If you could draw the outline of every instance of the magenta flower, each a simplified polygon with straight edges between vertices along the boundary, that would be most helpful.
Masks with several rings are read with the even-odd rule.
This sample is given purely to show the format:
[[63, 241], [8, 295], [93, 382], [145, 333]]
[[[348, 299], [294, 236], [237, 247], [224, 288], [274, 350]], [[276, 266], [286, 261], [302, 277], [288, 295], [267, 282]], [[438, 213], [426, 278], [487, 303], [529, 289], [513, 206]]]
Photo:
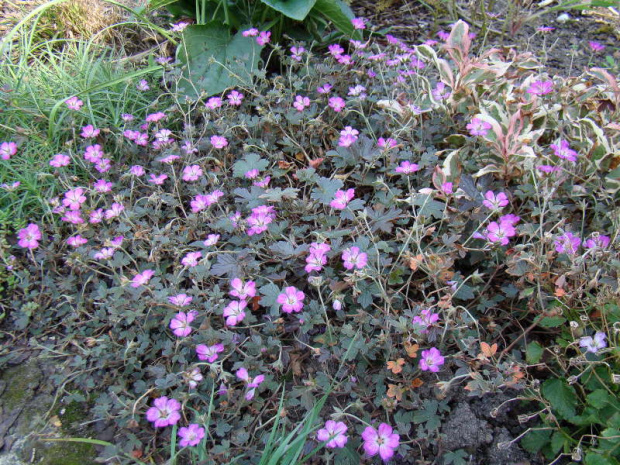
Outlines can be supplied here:
[[75, 235], [77, 236], [72, 236], [68, 238], [66, 242], [70, 246], [74, 247], [78, 247], [87, 243], [89, 241], [80, 235]]
[[100, 261], [109, 259], [113, 257], [116, 250], [114, 247], [106, 247], [95, 253], [94, 252], [93, 258]]
[[309, 248], [310, 253], [306, 260], [307, 265], [305, 266], [305, 270], [308, 274], [313, 271], [321, 271], [323, 266], [327, 263], [327, 258], [326, 254], [331, 250], [330, 244], [322, 243], [312, 243]]
[[349, 87], [349, 90], [348, 95], [350, 96], [359, 97], [360, 100], [364, 100], [367, 96], [366, 92], [367, 88], [361, 85], [357, 85], [353, 87]]
[[550, 146], [553, 150], [555, 155], [560, 158], [565, 159], [571, 162], [576, 162], [578, 156], [577, 152], [571, 149], [569, 143], [564, 140], [560, 140], [559, 145], [551, 144]]
[[340, 137], [339, 140], [338, 145], [342, 147], [348, 147], [352, 145], [358, 138], [359, 131], [358, 131], [350, 126], [346, 126], [340, 133]]
[[182, 179], [187, 182], [191, 182], [196, 181], [203, 175], [203, 171], [199, 165], [192, 165], [184, 168], [182, 176]]
[[191, 24], [190, 23], [185, 21], [181, 21], [172, 25], [171, 30], [173, 32], [181, 32], [187, 27]]
[[395, 170], [396, 173], [408, 175], [418, 171], [419, 169], [419, 165], [408, 161], [404, 161], [400, 163], [400, 164]]
[[488, 130], [492, 128], [491, 124], [476, 117], [474, 117], [471, 121], [466, 127], [469, 131], [470, 135], [475, 136], [485, 136], [488, 132]]
[[509, 242], [509, 238], [516, 235], [516, 231], [513, 225], [508, 221], [500, 221], [499, 223], [495, 222], [491, 222], [487, 227], [486, 239], [493, 243], [498, 242], [502, 245], [507, 245]]
[[146, 415], [148, 421], [152, 422], [155, 428], [164, 427], [174, 425], [180, 420], [181, 416], [180, 415], [181, 405], [176, 399], [169, 399], [165, 396], [155, 399], [153, 406], [147, 410]]
[[0, 145], [0, 158], [4, 160], [8, 160], [17, 153], [17, 146], [15, 142], [2, 142]]
[[437, 348], [433, 347], [428, 350], [422, 351], [421, 360], [420, 358], [419, 365], [420, 369], [424, 371], [438, 372], [440, 368], [444, 363], [445, 359]]
[[205, 429], [197, 424], [191, 424], [187, 427], [183, 427], [178, 430], [178, 435], [181, 439], [179, 442], [179, 446], [184, 447], [191, 446], [195, 446], [199, 444], [205, 435]]
[[344, 49], [338, 44], [332, 44], [328, 46], [329, 53], [336, 58], [339, 56], [344, 53]]
[[235, 326], [239, 323], [245, 318], [246, 314], [244, 310], [247, 306], [247, 301], [232, 301], [224, 308], [223, 315], [226, 319], [226, 326]]
[[537, 30], [538, 31], [544, 33], [550, 32], [556, 29], [555, 27], [545, 26], [540, 26], [536, 28]]
[[169, 326], [172, 330], [175, 335], [179, 337], [185, 337], [189, 335], [192, 330], [191, 323], [195, 318], [197, 316], [197, 312], [193, 311], [186, 312], [180, 312], [175, 315], [171, 320]]
[[107, 158], [102, 158], [98, 160], [97, 160], [94, 165], [96, 170], [101, 173], [104, 173], [110, 170], [111, 166], [111, 160]]
[[211, 363], [215, 362], [218, 358], [220, 353], [224, 351], [224, 345], [220, 343], [209, 346], [202, 344], [196, 346], [196, 352], [199, 359]]
[[334, 199], [330, 203], [331, 207], [338, 210], [342, 210], [346, 208], [348, 204], [355, 196], [355, 192], [353, 188], [351, 188], [345, 191], [343, 190], [338, 190], [335, 194]]
[[451, 92], [446, 86], [443, 82], [438, 82], [435, 88], [431, 91], [432, 95], [435, 99], [436, 100], [445, 100], [449, 98], [451, 94]]
[[348, 427], [342, 422], [336, 422], [332, 420], [328, 420], [325, 424], [324, 428], [317, 431], [317, 441], [327, 441], [324, 447], [331, 448], [343, 448], [347, 442], [348, 439], [346, 435]]
[[80, 210], [82, 203], [86, 202], [86, 198], [83, 194], [85, 189], [81, 188], [77, 188], [72, 190], [65, 192], [63, 202], [62, 200], [63, 205], [71, 210]]
[[576, 254], [581, 243], [581, 239], [570, 232], [566, 232], [560, 236], [554, 241], [555, 246], [555, 250], [559, 253], [565, 253], [571, 255]]
[[534, 95], [540, 96], [548, 94], [553, 91], [553, 81], [542, 81], [538, 80], [534, 81], [526, 91], [528, 93]]
[[89, 125], [82, 127], [81, 137], [86, 139], [89, 138], [93, 138], [97, 137], [100, 133], [99, 129], [94, 128], [94, 126], [89, 124]]
[[89, 222], [90, 224], [94, 224], [101, 223], [103, 220], [105, 216], [103, 209], [99, 208], [100, 209], [93, 210], [89, 215]]
[[413, 317], [413, 324], [417, 326], [421, 327], [420, 333], [423, 334], [428, 333], [428, 328], [434, 324], [439, 321], [439, 314], [435, 313], [429, 308], [421, 310], [420, 315]]
[[49, 165], [55, 167], [61, 167], [68, 166], [70, 163], [70, 157], [64, 154], [57, 154], [50, 160]]
[[256, 283], [253, 281], [249, 281], [245, 284], [240, 278], [235, 278], [230, 282], [231, 290], [228, 294], [241, 300], [246, 300], [255, 296], [256, 294]]
[[258, 36], [259, 32], [259, 30], [255, 28], [251, 28], [242, 32], [242, 35], [245, 37], [254, 37]]
[[365, 20], [362, 18], [354, 18], [351, 20], [352, 26], [353, 24], [354, 29], [362, 30], [366, 28]]
[[207, 247], [212, 246], [217, 244], [220, 238], [220, 234], [209, 234], [206, 240], [202, 243]]
[[231, 91], [227, 96], [228, 101], [230, 105], [235, 106], [239, 106], [241, 105], [244, 98], [244, 95], [237, 91]]
[[212, 109], [216, 109], [222, 106], [223, 102], [221, 98], [219, 97], [213, 97], [209, 98], [205, 105], [206, 108]]
[[80, 110], [84, 103], [77, 96], [73, 96], [71, 97], [65, 101], [65, 103], [68, 109], [73, 110], [79, 111]]
[[386, 138], [380, 137], [377, 141], [377, 145], [381, 148], [388, 150], [394, 148], [398, 145], [398, 143], [395, 139], [391, 138]]
[[61, 220], [72, 224], [83, 224], [84, 220], [81, 216], [81, 214], [79, 210], [71, 210], [65, 212], [63, 217], [61, 217]]
[[181, 261], [181, 264], [186, 267], [194, 267], [198, 265], [200, 260], [202, 256], [201, 252], [190, 252], [185, 255]]
[[39, 240], [41, 239], [42, 235], [37, 224], [31, 223], [24, 228], [19, 230], [17, 235], [19, 240], [18, 245], [23, 248], [27, 248], [31, 250], [36, 249], [39, 245]]
[[120, 216], [120, 214], [124, 211], [125, 207], [121, 204], [116, 202], [111, 205], [110, 209], [104, 211], [105, 218], [109, 220]]
[[260, 234], [268, 229], [268, 225], [274, 221], [276, 216], [275, 213], [275, 208], [272, 206], [260, 206], [252, 209], [252, 214], [247, 220], [247, 222], [250, 227], [247, 231], [248, 236]]
[[284, 292], [278, 295], [277, 300], [278, 303], [282, 304], [282, 311], [286, 313], [301, 312], [303, 305], [303, 301], [305, 297], [304, 293], [293, 286], [290, 286], [285, 288]]
[[190, 305], [193, 299], [194, 298], [183, 293], [177, 295], [169, 297], [168, 299], [170, 303], [177, 306], [182, 307]]
[[331, 92], [331, 90], [333, 87], [331, 84], [327, 83], [322, 86], [320, 86], [317, 88], [317, 92], [320, 94], [326, 94]]
[[590, 48], [593, 52], [599, 52], [604, 50], [605, 48], [606, 47], [599, 42], [595, 41], [589, 41], [588, 44]]
[[330, 97], [328, 101], [328, 106], [334, 110], [335, 112], [339, 112], [342, 111], [345, 107], [346, 105], [345, 100], [338, 96], [333, 96], [335, 97]]
[[211, 136], [210, 141], [214, 148], [220, 149], [225, 148], [228, 144], [228, 143], [227, 139], [223, 136], [222, 136], [215, 135]]
[[291, 54], [291, 58], [296, 61], [300, 62], [302, 60], [302, 56], [301, 55], [306, 51], [304, 47], [298, 47], [294, 46], [290, 48]]
[[146, 91], [150, 89], [150, 88], [147, 81], [143, 79], [141, 80], [140, 80], [136, 86], [136, 89], [140, 91]]
[[259, 181], [254, 181], [253, 184], [254, 186], [264, 188], [268, 187], [271, 178], [270, 176], [266, 176], [265, 178]]
[[271, 32], [265, 31], [261, 31], [256, 39], [257, 44], [261, 46], [263, 46], [270, 42]]
[[242, 367], [236, 373], [237, 378], [243, 381], [247, 384], [248, 391], [245, 396], [245, 400], [251, 400], [254, 396], [256, 388], [263, 382], [265, 378], [262, 374], [255, 377], [256, 378], [251, 378], [248, 373], [246, 369]]
[[163, 112], [159, 111], [159, 112], [148, 114], [145, 119], [145, 121], [149, 123], [152, 122], [158, 122], [167, 118], [166, 114]]
[[358, 247], [353, 246], [344, 250], [342, 254], [342, 258], [344, 266], [347, 270], [358, 269], [363, 269], [367, 264], [367, 254], [360, 251]]
[[111, 191], [113, 186], [113, 183], [105, 180], [106, 179], [98, 179], [93, 185], [94, 190], [101, 193], [106, 193]]
[[193, 368], [191, 371], [183, 373], [183, 379], [187, 382], [190, 389], [195, 389], [199, 382], [203, 380], [203, 376], [201, 373], [199, 368]]
[[309, 97], [305, 96], [297, 95], [293, 104], [293, 107], [297, 109], [301, 113], [306, 107], [310, 106], [310, 101]]
[[158, 185], [162, 185], [168, 177], [166, 174], [154, 175], [156, 174], [150, 174], [148, 181], [153, 184]]
[[393, 457], [395, 449], [399, 446], [400, 440], [400, 436], [393, 432], [393, 427], [382, 422], [379, 426], [378, 430], [370, 426], [365, 429], [362, 434], [362, 438], [364, 442], [363, 446], [364, 450], [369, 457], [372, 457], [379, 453], [382, 460], [387, 461]]
[[603, 249], [608, 247], [610, 243], [610, 236], [600, 235], [597, 232], [584, 242], [584, 247], [589, 249], [593, 249], [598, 248]]
[[586, 348], [586, 352], [597, 353], [601, 349], [607, 347], [606, 339], [607, 335], [603, 332], [596, 332], [594, 337], [588, 336], [582, 337], [579, 342], [579, 346]]
[[496, 194], [490, 190], [485, 193], [484, 198], [483, 205], [491, 210], [496, 211], [500, 211], [501, 209], [509, 204], [508, 198], [506, 194], [502, 192]]
[[155, 274], [153, 270], [149, 269], [147, 269], [142, 272], [135, 275], [131, 282], [131, 287], [137, 288], [143, 285], [146, 285], [154, 275]]

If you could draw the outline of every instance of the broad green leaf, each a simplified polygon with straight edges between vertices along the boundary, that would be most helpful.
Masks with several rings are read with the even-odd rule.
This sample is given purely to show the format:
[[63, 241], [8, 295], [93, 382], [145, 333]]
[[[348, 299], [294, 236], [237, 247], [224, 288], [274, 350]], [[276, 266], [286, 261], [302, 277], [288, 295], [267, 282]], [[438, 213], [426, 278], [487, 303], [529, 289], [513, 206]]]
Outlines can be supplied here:
[[313, 190], [311, 194], [311, 198], [320, 202], [325, 205], [329, 205], [329, 204], [334, 198], [335, 193], [343, 187], [343, 182], [338, 179], [320, 178], [317, 183], [317, 187]]
[[245, 173], [253, 169], [257, 169], [262, 172], [269, 165], [268, 161], [261, 158], [258, 154], [254, 153], [247, 153], [242, 160], [238, 160], [233, 166], [233, 176], [240, 178], [244, 178]]
[[617, 465], [618, 461], [613, 460], [613, 461], [595, 452], [589, 452], [585, 457], [585, 462], [584, 460], [585, 465]]
[[183, 77], [180, 82], [179, 87], [187, 96], [195, 98], [202, 94], [209, 96], [218, 94], [231, 87], [250, 84], [252, 73], [258, 66], [261, 49], [251, 37], [244, 37], [240, 32], [231, 37], [228, 28], [216, 22], [212, 22], [206, 25], [193, 25], [186, 28], [183, 32], [183, 41], [178, 51], [178, 57], [183, 65]]
[[545, 317], [539, 322], [539, 326], [547, 328], [552, 328], [560, 326], [566, 322], [566, 318], [559, 316], [547, 316], [549, 317]]
[[351, 21], [355, 16], [350, 7], [344, 2], [340, 0], [317, 0], [313, 9], [328, 20], [342, 33], [357, 39], [361, 39], [361, 33], [355, 30], [351, 22]]
[[551, 439], [550, 446], [553, 453], [555, 456], [562, 449], [567, 440], [565, 436], [559, 431], [555, 431], [552, 436]]
[[544, 349], [539, 343], [534, 341], [528, 344], [526, 350], [526, 362], [532, 364], [536, 364], [540, 362]]
[[568, 385], [564, 380], [558, 379], [549, 379], [543, 383], [542, 390], [543, 395], [551, 404], [553, 413], [565, 419], [569, 419], [576, 415], [577, 396], [573, 387]]
[[525, 435], [521, 441], [521, 446], [526, 450], [531, 453], [536, 453], [547, 444], [549, 443], [550, 438], [551, 434], [551, 430], [531, 430]]
[[303, 21], [314, 6], [317, 0], [260, 0], [265, 4], [277, 11], [290, 18], [299, 21]]
[[602, 389], [597, 389], [591, 393], [587, 396], [587, 400], [588, 404], [598, 409], [604, 408], [607, 406], [612, 406], [612, 408], [617, 405], [618, 399], [613, 399], [606, 390]]

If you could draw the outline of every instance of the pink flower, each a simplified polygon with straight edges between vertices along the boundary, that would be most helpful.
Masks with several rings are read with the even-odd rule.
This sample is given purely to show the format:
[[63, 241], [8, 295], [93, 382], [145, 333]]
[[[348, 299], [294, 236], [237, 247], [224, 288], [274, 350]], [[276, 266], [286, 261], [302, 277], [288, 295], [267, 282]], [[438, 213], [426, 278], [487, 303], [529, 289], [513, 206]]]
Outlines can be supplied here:
[[154, 175], [156, 174], [150, 174], [148, 181], [156, 185], [162, 185], [168, 177], [166, 174]]
[[235, 106], [239, 106], [241, 105], [244, 98], [244, 95], [237, 91], [231, 91], [227, 96], [228, 101], [230, 105]]
[[309, 98], [305, 96], [297, 95], [293, 104], [293, 108], [294, 107], [300, 112], [301, 112], [307, 107], [310, 105], [310, 100]]
[[305, 297], [305, 294], [294, 286], [290, 286], [285, 288], [284, 292], [278, 295], [277, 300], [278, 303], [282, 304], [282, 311], [286, 313], [299, 312], [303, 309], [303, 301]]
[[600, 235], [598, 233], [594, 233], [591, 237], [584, 242], [584, 247], [589, 249], [593, 249], [598, 248], [603, 249], [608, 247], [610, 243], [610, 236]]
[[334, 110], [335, 112], [339, 112], [343, 110], [344, 109], [346, 105], [345, 101], [341, 97], [335, 96], [334, 97], [330, 97], [328, 101], [328, 106]]
[[171, 31], [176, 32], [181, 32], [187, 27], [191, 24], [190, 23], [185, 21], [180, 21], [180, 22], [173, 24], [171, 28]]
[[246, 220], [250, 227], [247, 231], [248, 236], [264, 233], [268, 228], [268, 225], [273, 222], [276, 217], [275, 212], [275, 208], [272, 206], [264, 206], [264, 205], [252, 209], [252, 214]]
[[244, 177], [247, 179], [253, 179], [257, 178], [260, 174], [259, 170], [257, 169], [251, 169], [244, 174]]
[[80, 110], [84, 103], [77, 96], [73, 96], [71, 97], [65, 101], [65, 103], [68, 109], [73, 110], [79, 111]]
[[301, 55], [306, 51], [304, 47], [298, 47], [294, 46], [290, 48], [291, 54], [291, 58], [296, 61], [300, 62], [302, 59]]
[[137, 288], [143, 285], [146, 285], [154, 275], [155, 274], [153, 270], [149, 269], [147, 269], [142, 272], [135, 275], [131, 282], [131, 287]]
[[125, 122], [129, 122], [134, 120], [134, 116], [131, 114], [123, 113], [121, 116], [122, 120]]
[[209, 346], [202, 344], [196, 346], [196, 352], [199, 359], [211, 363], [215, 362], [219, 356], [218, 354], [224, 351], [224, 345], [220, 343]]
[[83, 194], [85, 189], [81, 188], [77, 188], [68, 191], [64, 194], [63, 205], [71, 210], [79, 210], [82, 204], [86, 201], [86, 197]]
[[186, 254], [184, 258], [181, 260], [182, 265], [186, 267], [194, 267], [198, 265], [200, 260], [202, 256], [201, 252], [191, 252], [187, 254]]
[[197, 213], [207, 208], [213, 204], [218, 202], [219, 198], [221, 198], [224, 194], [221, 190], [216, 190], [209, 194], [205, 195], [196, 195], [190, 203], [191, 209], [193, 213]]
[[63, 217], [61, 217], [61, 220], [72, 224], [80, 224], [84, 223], [84, 219], [81, 216], [81, 214], [79, 210], [69, 210], [71, 211], [66, 211]]
[[119, 248], [121, 247], [124, 240], [124, 236], [118, 236], [116, 237], [115, 237], [109, 241], [110, 245], [115, 248]]
[[199, 444], [205, 435], [205, 429], [197, 424], [191, 424], [187, 427], [183, 427], [178, 430], [178, 435], [181, 439], [179, 442], [179, 446], [184, 447], [191, 446], [195, 446]]
[[105, 216], [105, 218], [109, 220], [118, 217], [123, 212], [125, 208], [122, 204], [115, 202], [114, 202], [109, 209], [104, 212]]
[[540, 96], [548, 94], [553, 91], [553, 81], [544, 81], [538, 80], [534, 81], [526, 91], [528, 93], [534, 95]]
[[344, 250], [342, 254], [342, 258], [344, 266], [347, 270], [358, 269], [363, 269], [367, 264], [367, 254], [360, 251], [358, 247], [353, 246]]
[[74, 247], [78, 247], [87, 243], [89, 241], [80, 235], [76, 235], [76, 236], [69, 237], [66, 242], [70, 246]]
[[93, 187], [97, 192], [104, 193], [110, 192], [112, 189], [113, 183], [105, 180], [106, 179], [98, 179], [93, 185]]
[[37, 224], [31, 223], [24, 228], [18, 231], [17, 235], [19, 240], [18, 245], [23, 248], [27, 248], [31, 250], [36, 249], [39, 245], [39, 240], [41, 239], [42, 235]]
[[89, 222], [90, 224], [94, 224], [101, 223], [103, 220], [105, 216], [103, 209], [99, 208], [100, 209], [93, 210], [89, 215]]
[[305, 271], [309, 273], [313, 271], [321, 271], [323, 266], [327, 263], [327, 258], [326, 254], [331, 250], [330, 244], [322, 243], [312, 243], [309, 248], [310, 253], [306, 260], [307, 265], [305, 267]]
[[224, 308], [223, 315], [226, 319], [226, 326], [235, 326], [239, 323], [245, 318], [246, 314], [244, 310], [247, 306], [247, 301], [232, 301]]
[[344, 53], [344, 49], [338, 44], [332, 44], [328, 46], [329, 53], [336, 58], [339, 56]]
[[326, 94], [330, 92], [333, 87], [331, 84], [327, 83], [317, 88], [317, 92], [320, 94]]
[[496, 194], [490, 190], [485, 193], [484, 198], [483, 205], [491, 210], [496, 211], [500, 211], [501, 209], [509, 204], [508, 198], [506, 194], [502, 192]]
[[352, 26], [353, 24], [354, 29], [362, 30], [366, 28], [365, 20], [362, 18], [354, 18], [351, 20]]
[[364, 442], [363, 446], [364, 450], [369, 457], [373, 457], [378, 453], [383, 461], [388, 461], [394, 454], [395, 449], [399, 446], [400, 440], [400, 436], [393, 432], [393, 428], [385, 423], [380, 423], [378, 430], [370, 426], [365, 429], [361, 435]]
[[227, 139], [223, 136], [222, 136], [215, 135], [211, 136], [210, 141], [214, 148], [221, 149], [227, 146], [229, 144], [228, 143]]
[[95, 253], [94, 252], [93, 258], [96, 260], [105, 260], [109, 259], [113, 257], [116, 250], [112, 247], [106, 247], [108, 248], [103, 248], [99, 251]]
[[341, 54], [343, 55], [340, 55], [336, 58], [339, 64], [344, 65], [344, 66], [353, 64], [353, 61], [350, 55], [345, 54]]
[[182, 176], [182, 179], [187, 182], [191, 182], [196, 181], [203, 175], [203, 171], [199, 165], [192, 165], [184, 168]]
[[441, 40], [446, 41], [448, 40], [450, 34], [447, 32], [442, 30], [437, 32], [437, 35]]
[[488, 130], [492, 128], [491, 124], [476, 117], [474, 117], [471, 121], [466, 127], [469, 131], [470, 135], [475, 136], [485, 136], [488, 132]]
[[203, 380], [203, 377], [201, 373], [199, 368], [193, 368], [191, 371], [183, 373], [183, 379], [187, 382], [190, 389], [195, 389], [199, 382]]
[[165, 113], [160, 111], [155, 113], [149, 114], [146, 116], [145, 121], [150, 123], [151, 122], [157, 122], [161, 120], [166, 119], [167, 117]]
[[255, 28], [251, 28], [242, 32], [242, 35], [245, 37], [254, 37], [258, 36], [259, 32], [259, 30]]
[[17, 153], [17, 146], [15, 142], [2, 142], [0, 145], [0, 158], [4, 160], [8, 160]]
[[355, 192], [353, 188], [351, 188], [345, 191], [343, 190], [338, 190], [335, 194], [334, 199], [330, 203], [331, 207], [338, 210], [342, 210], [346, 208], [348, 204], [355, 196]]
[[193, 299], [194, 298], [183, 293], [182, 294], [178, 294], [174, 296], [169, 297], [168, 299], [170, 303], [177, 306], [182, 307], [190, 305]]
[[516, 235], [516, 231], [514, 227], [510, 222], [506, 221], [500, 221], [499, 223], [495, 222], [491, 222], [487, 227], [487, 232], [486, 237], [489, 241], [493, 243], [498, 242], [502, 245], [507, 245], [509, 242], [509, 238]]
[[404, 161], [400, 163], [400, 164], [395, 170], [396, 173], [403, 174], [411, 174], [419, 170], [419, 165], [408, 161]]
[[254, 180], [253, 185], [259, 187], [264, 188], [268, 187], [271, 178], [269, 177], [271, 176], [266, 176], [263, 180], [259, 181], [255, 181]]
[[215, 245], [216, 245], [220, 238], [220, 235], [218, 234], [210, 234], [206, 237], [208, 238], [202, 243], [207, 247]]
[[263, 46], [270, 42], [271, 32], [266, 31], [261, 31], [256, 39], [257, 44], [261, 46]]
[[137, 89], [141, 91], [146, 91], [150, 89], [150, 88], [147, 81], [143, 79], [141, 80], [140, 80], [136, 86]]
[[434, 324], [439, 320], [439, 314], [435, 313], [429, 308], [421, 310], [420, 315], [413, 317], [413, 324], [422, 328], [419, 332], [422, 334], [428, 333], [428, 328]]
[[444, 364], [445, 358], [443, 357], [438, 349], [433, 347], [428, 350], [422, 351], [421, 360], [420, 358], [419, 365], [420, 369], [424, 371], [438, 372], [441, 366]]
[[49, 165], [50, 165], [54, 167], [62, 167], [66, 166], [70, 164], [70, 157], [64, 154], [57, 154], [50, 160]]
[[106, 158], [101, 158], [95, 162], [95, 168], [98, 172], [103, 173], [104, 173], [110, 170], [111, 166], [111, 160]]
[[84, 138], [94, 138], [98, 136], [100, 132], [100, 130], [99, 129], [95, 129], [94, 126], [89, 124], [89, 125], [82, 127], [81, 137]]
[[565, 159], [573, 163], [577, 161], [577, 156], [578, 156], [577, 152], [571, 149], [569, 143], [564, 140], [560, 140], [559, 145], [551, 144], [550, 146], [553, 150], [555, 155], [560, 158]]
[[342, 147], [348, 147], [352, 145], [356, 141], [358, 137], [359, 131], [358, 131], [350, 126], [346, 126], [340, 133], [340, 137], [339, 140], [338, 145]]
[[325, 424], [324, 428], [317, 431], [317, 441], [327, 441], [324, 447], [331, 448], [343, 448], [347, 442], [348, 439], [346, 435], [348, 427], [342, 422], [336, 422], [332, 420], [328, 420]]
[[1, 188], [7, 191], [13, 191], [17, 189], [21, 184], [21, 182], [17, 181], [14, 182], [10, 184], [4, 183], [0, 185], [0, 189]]
[[189, 335], [192, 330], [191, 323], [195, 318], [198, 312], [192, 311], [186, 313], [182, 312], [177, 313], [170, 322], [169, 326], [172, 330], [175, 335], [179, 337], [185, 337]]
[[148, 134], [146, 133], [138, 133], [133, 140], [134, 140], [135, 144], [139, 146], [147, 146], [148, 144]]
[[250, 378], [246, 368], [241, 367], [236, 373], [237, 378], [245, 382], [249, 389], [245, 396], [245, 400], [251, 400], [254, 396], [255, 390], [264, 380], [264, 375], [259, 375], [254, 378]]
[[596, 41], [589, 41], [588, 44], [590, 48], [593, 52], [599, 52], [605, 49], [605, 46], [600, 43]]
[[221, 98], [219, 97], [213, 97], [209, 98], [205, 105], [205, 107], [211, 109], [215, 109], [221, 107], [223, 102]]
[[131, 165], [130, 171], [129, 171], [131, 175], [137, 176], [139, 177], [144, 175], [146, 173], [145, 172], [144, 168], [140, 165], [133, 165], [132, 167]]
[[367, 88], [361, 85], [357, 85], [353, 87], [349, 87], [349, 90], [348, 95], [351, 96], [355, 96], [359, 97], [360, 100], [364, 100], [367, 96], [366, 92]]
[[377, 145], [381, 148], [388, 150], [394, 148], [398, 145], [398, 143], [395, 139], [391, 138], [386, 138], [380, 137], [377, 141]]
[[165, 396], [163, 396], [154, 401], [154, 406], [147, 410], [146, 415], [148, 421], [152, 422], [155, 428], [164, 427], [171, 425], [175, 425], [180, 419], [181, 417], [179, 412], [181, 408], [181, 404], [175, 399], [169, 399]]
[[169, 130], [164, 128], [155, 133], [154, 138], [158, 141], [162, 143], [170, 143], [174, 141], [175, 140], [171, 137], [173, 132]]
[[581, 239], [570, 232], [566, 232], [559, 236], [555, 241], [555, 250], [559, 253], [565, 253], [571, 255], [576, 254], [581, 243]]
[[232, 290], [228, 293], [233, 297], [235, 297], [241, 300], [246, 300], [255, 296], [256, 294], [256, 283], [253, 281], [249, 281], [245, 284], [240, 278], [234, 278], [230, 284]]
[[536, 28], [537, 30], [537, 31], [545, 33], [550, 32], [556, 29], [555, 27], [545, 26], [540, 26]]
[[445, 100], [449, 98], [451, 94], [450, 90], [446, 88], [446, 85], [442, 82], [438, 82], [435, 88], [431, 91], [432, 95], [435, 99], [436, 100]]
[[585, 336], [581, 338], [580, 337], [579, 346], [585, 348], [587, 352], [596, 353], [601, 349], [604, 349], [607, 345], [606, 339], [607, 337], [605, 333], [600, 331], [595, 333], [594, 337], [590, 336]]

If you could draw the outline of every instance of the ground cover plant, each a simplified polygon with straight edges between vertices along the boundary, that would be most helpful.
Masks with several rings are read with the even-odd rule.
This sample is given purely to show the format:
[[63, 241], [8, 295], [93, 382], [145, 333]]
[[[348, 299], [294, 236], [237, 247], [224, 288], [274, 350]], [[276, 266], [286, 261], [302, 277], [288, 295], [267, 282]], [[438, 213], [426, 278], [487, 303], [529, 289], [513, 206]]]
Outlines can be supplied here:
[[[600, 67], [575, 78], [550, 77], [532, 55], [494, 48], [474, 55], [468, 24], [458, 21], [442, 43], [431, 41], [411, 48], [393, 37], [329, 45], [329, 56], [318, 54], [307, 44], [271, 49], [287, 65], [283, 74], [271, 77], [259, 68], [242, 85], [205, 99], [154, 99], [144, 115], [125, 115], [105, 128], [83, 120], [84, 102], [78, 95], [61, 101], [66, 123], [54, 133], [65, 142], [62, 153], [48, 155], [62, 192], [48, 201], [55, 222], [32, 221], [17, 232], [8, 269], [16, 287], [7, 321], [66, 362], [66, 371], [54, 378], [71, 400], [89, 405], [95, 418], [113, 422], [120, 432], [101, 454], [110, 461], [128, 463], [304, 463], [441, 460], [445, 463], [467, 463], [468, 450], [443, 450], [442, 424], [451, 412], [450, 396], [457, 390], [474, 397], [505, 390], [516, 401], [530, 398], [531, 414], [523, 414], [523, 447], [549, 461], [580, 460], [590, 464], [618, 463], [618, 293], [619, 87], [616, 78]], [[0, 146], [4, 166], [10, 167], [24, 156], [12, 139]], [[182, 73], [170, 66], [160, 84], [173, 90]], [[360, 18], [353, 23], [362, 32], [367, 26]]]

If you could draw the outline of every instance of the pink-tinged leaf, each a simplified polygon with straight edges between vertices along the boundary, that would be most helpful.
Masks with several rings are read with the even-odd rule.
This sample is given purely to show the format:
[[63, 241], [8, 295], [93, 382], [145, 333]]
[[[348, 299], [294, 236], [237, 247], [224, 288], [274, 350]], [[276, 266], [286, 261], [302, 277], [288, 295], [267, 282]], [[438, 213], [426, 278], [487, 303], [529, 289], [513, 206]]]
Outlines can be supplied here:
[[450, 48], [458, 50], [460, 55], [461, 60], [464, 60], [468, 55], [471, 44], [471, 40], [469, 37], [469, 25], [460, 19], [453, 27], [446, 44]]
[[616, 79], [616, 78], [603, 68], [591, 68], [589, 73], [606, 82], [610, 87], [614, 93], [616, 101], [620, 103], [620, 88]]

